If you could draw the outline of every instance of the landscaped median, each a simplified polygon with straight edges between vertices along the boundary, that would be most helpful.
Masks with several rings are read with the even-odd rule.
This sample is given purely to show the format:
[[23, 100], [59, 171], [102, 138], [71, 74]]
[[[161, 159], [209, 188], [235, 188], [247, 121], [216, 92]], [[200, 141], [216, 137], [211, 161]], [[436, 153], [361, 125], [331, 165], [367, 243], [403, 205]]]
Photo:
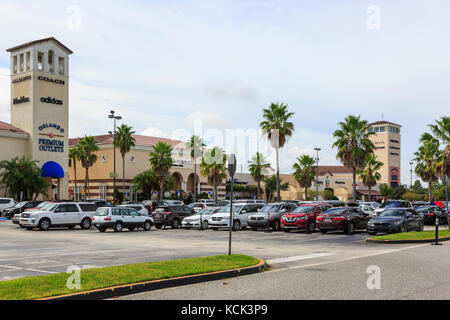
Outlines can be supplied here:
[[152, 290], [221, 279], [258, 272], [264, 269], [265, 262], [253, 257], [242, 255], [222, 255], [215, 256], [156, 262], [152, 262], [92, 269], [81, 270], [80, 274], [81, 290], [71, 290], [67, 287], [68, 273], [23, 278], [0, 282], [0, 300], [26, 300], [47, 298], [82, 299], [101, 299]]
[[[435, 241], [435, 230], [429, 230], [431, 231], [417, 232], [410, 232], [391, 234], [373, 237], [366, 240], [367, 242], [382, 243], [391, 243], [395, 244], [408, 243], [430, 243]], [[439, 230], [438, 236], [440, 241], [446, 241], [450, 240], [450, 230]]]

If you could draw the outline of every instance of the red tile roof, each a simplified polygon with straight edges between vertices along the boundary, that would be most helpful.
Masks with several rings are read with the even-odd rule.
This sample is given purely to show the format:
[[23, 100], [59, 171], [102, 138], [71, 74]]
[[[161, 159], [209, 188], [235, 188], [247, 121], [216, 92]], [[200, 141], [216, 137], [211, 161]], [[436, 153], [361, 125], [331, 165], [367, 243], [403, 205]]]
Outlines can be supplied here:
[[401, 127], [401, 125], [386, 121], [376, 121], [378, 122], [369, 123], [370, 126], [377, 125], [385, 124], [389, 124]]
[[320, 176], [328, 173], [351, 173], [353, 172], [351, 168], [347, 168], [343, 166], [319, 166], [319, 174]]
[[50, 38], [39, 39], [41, 40], [36, 40], [22, 44], [6, 50], [8, 52], [16, 51], [16, 50], [29, 46], [42, 42], [51, 41], [57, 42], [56, 43], [70, 54], [73, 54], [73, 51], [72, 51], [67, 47], [64, 45], [59, 41], [53, 37], [48, 37]]
[[0, 132], [18, 133], [21, 133], [25, 134], [27, 133], [23, 130], [19, 128], [13, 126], [13, 125], [0, 121]]
[[[149, 147], [154, 145], [161, 141], [169, 144], [173, 147], [186, 148], [186, 144], [182, 141], [163, 138], [146, 136], [142, 135], [133, 135], [136, 141], [136, 146]], [[102, 135], [98, 136], [94, 136], [99, 145], [109, 145], [113, 143], [113, 135]], [[79, 138], [73, 138], [69, 140], [69, 147], [75, 146], [78, 142]]]

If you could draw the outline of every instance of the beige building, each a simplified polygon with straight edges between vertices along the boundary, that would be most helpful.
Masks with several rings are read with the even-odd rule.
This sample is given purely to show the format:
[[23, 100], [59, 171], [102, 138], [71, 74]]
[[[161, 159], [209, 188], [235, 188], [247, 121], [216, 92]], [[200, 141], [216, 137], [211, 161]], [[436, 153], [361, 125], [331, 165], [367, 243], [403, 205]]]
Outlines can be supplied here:
[[[139, 135], [133, 135], [136, 141], [135, 146], [125, 157], [125, 177], [123, 177], [123, 160], [118, 147], [116, 150], [116, 171], [118, 176], [116, 179], [116, 186], [117, 190], [125, 194], [126, 200], [137, 200], [137, 195], [132, 181], [134, 177], [141, 173], [150, 169], [149, 154], [152, 150], [153, 146], [160, 141], [170, 144], [173, 149], [172, 156], [174, 164], [170, 172], [174, 180], [174, 188], [170, 191], [175, 192], [180, 192], [193, 193], [195, 184], [194, 167], [192, 162], [190, 150], [186, 148], [186, 144], [182, 141]], [[110, 174], [114, 172], [114, 160], [113, 135], [103, 135], [94, 137], [98, 143], [100, 150], [96, 153], [98, 160], [89, 170], [89, 189], [84, 191], [87, 197], [113, 200], [113, 179]], [[77, 171], [77, 176], [75, 180], [74, 166], [70, 162], [70, 194], [77, 199], [83, 197], [83, 191], [85, 184], [85, 171], [82, 167], [79, 160], [76, 165]], [[197, 194], [206, 193], [210, 198], [214, 198], [214, 192], [213, 187], [208, 185], [207, 178], [200, 175], [200, 167], [197, 162]], [[226, 187], [223, 185], [218, 188], [218, 198], [224, 198], [226, 193]], [[70, 139], [70, 147], [74, 146], [78, 143], [78, 139]], [[75, 188], [75, 181], [78, 186]]]
[[43, 171], [43, 176], [52, 182], [53, 188], [48, 193], [50, 198], [57, 198], [62, 199], [68, 197], [68, 160], [69, 104], [68, 94], [69, 82], [69, 56], [73, 52], [54, 38], [46, 38], [17, 46], [7, 50], [11, 56], [11, 124], [0, 123], [0, 160], [9, 160], [16, 156], [27, 156], [33, 160], [37, 160]]

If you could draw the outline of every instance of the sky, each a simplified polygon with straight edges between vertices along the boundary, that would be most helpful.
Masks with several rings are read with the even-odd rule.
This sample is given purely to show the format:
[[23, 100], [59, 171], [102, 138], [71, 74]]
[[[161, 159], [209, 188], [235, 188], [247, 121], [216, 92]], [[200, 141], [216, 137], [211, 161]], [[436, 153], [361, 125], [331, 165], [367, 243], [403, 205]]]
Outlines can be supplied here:
[[[195, 131], [205, 138], [208, 146], [219, 145], [227, 147], [226, 131], [258, 132], [263, 110], [273, 102], [286, 102], [294, 115], [295, 132], [280, 153], [281, 172], [289, 173], [295, 160], [303, 153], [314, 155], [314, 147], [321, 147], [320, 163], [324, 165], [338, 165], [332, 136], [338, 122], [353, 113], [370, 122], [383, 119], [402, 125], [402, 183], [409, 184], [409, 163], [418, 147], [419, 136], [428, 130], [427, 125], [444, 115], [449, 115], [450, 45], [448, 41], [450, 2], [443, 0], [372, 0], [346, 1], [322, 0], [268, 1], [264, 0], [130, 1], [24, 1], [0, 0], [0, 121], [9, 122], [10, 77], [8, 48], [33, 40], [53, 36], [75, 52], [70, 58], [70, 137], [106, 134], [113, 123], [106, 117], [112, 108], [139, 134], [181, 139]], [[274, 166], [274, 153], [261, 142], [256, 148], [266, 153]]]

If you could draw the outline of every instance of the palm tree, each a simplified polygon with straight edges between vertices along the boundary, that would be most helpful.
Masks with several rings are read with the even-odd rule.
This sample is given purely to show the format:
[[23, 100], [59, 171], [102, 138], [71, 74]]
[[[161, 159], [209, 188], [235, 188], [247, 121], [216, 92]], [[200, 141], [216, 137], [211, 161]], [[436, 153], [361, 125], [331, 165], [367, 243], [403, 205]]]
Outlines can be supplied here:
[[267, 168], [271, 166], [270, 165], [269, 161], [268, 163], [265, 156], [261, 153], [257, 152], [252, 158], [249, 163], [249, 170], [250, 174], [252, 177], [257, 183], [257, 199], [260, 199], [260, 192], [261, 186], [260, 188], [261, 183], [264, 179], [264, 177], [267, 173]]
[[[264, 182], [266, 195], [266, 199], [268, 203], [272, 201], [274, 194], [275, 191], [276, 193], [277, 185], [277, 179], [276, 175], [271, 175], [273, 176], [267, 176], [264, 178]], [[289, 183], [287, 182], [285, 183], [281, 183], [280, 185], [280, 189], [284, 191], [289, 189]]]
[[438, 120], [436, 120], [434, 125], [429, 125], [433, 134], [435, 138], [441, 141], [445, 146], [443, 151], [441, 155], [438, 160], [437, 167], [437, 173], [441, 176], [446, 174], [448, 177], [450, 174], [450, 117], [442, 117]]
[[159, 199], [162, 200], [164, 187], [166, 178], [169, 174], [169, 171], [173, 164], [172, 153], [172, 148], [170, 144], [159, 141], [154, 147], [153, 145], [153, 151], [149, 153], [149, 161], [152, 168], [155, 174], [158, 179], [159, 193]]
[[437, 174], [438, 170], [437, 168], [439, 156], [441, 155], [439, 148], [439, 140], [438, 140], [428, 133], [424, 133], [419, 141], [423, 144], [419, 148], [419, 150], [415, 153], [417, 164], [415, 170], [416, 174], [423, 180], [421, 181], [427, 182], [429, 186], [428, 190], [429, 200], [431, 203], [432, 199], [432, 184], [438, 180], [438, 176]]
[[115, 135], [114, 146], [119, 148], [122, 156], [123, 164], [123, 185], [122, 190], [125, 190], [125, 157], [128, 152], [135, 146], [135, 138], [133, 137], [134, 131], [132, 131], [132, 127], [125, 125], [127, 124], [123, 124], [118, 127]]
[[308, 188], [312, 187], [312, 182], [315, 178], [317, 170], [315, 166], [315, 159], [309, 155], [303, 154], [301, 157], [297, 158], [297, 162], [293, 166], [294, 171], [293, 175], [297, 182], [298, 182], [299, 186], [305, 189], [305, 200], [309, 199], [308, 198]]
[[89, 168], [94, 165], [98, 158], [96, 153], [99, 149], [97, 142], [93, 136], [86, 136], [80, 139], [77, 146], [79, 149], [80, 154], [79, 155], [82, 166], [86, 170], [85, 181], [85, 197], [90, 195], [89, 188]]
[[363, 166], [358, 172], [362, 181], [368, 188], [368, 200], [371, 201], [371, 188], [377, 185], [377, 182], [381, 180], [381, 175], [378, 171], [381, 169], [384, 164], [381, 162], [379, 162], [374, 154], [371, 154], [366, 161]]
[[200, 137], [193, 135], [186, 144], [187, 148], [191, 149], [191, 158], [193, 162], [194, 170], [194, 187], [193, 202], [196, 202], [197, 190], [197, 168], [196, 161], [201, 154], [202, 147], [206, 147], [206, 143], [205, 145]]
[[0, 161], [0, 186], [5, 187], [5, 197], [8, 192], [13, 198], [20, 199], [20, 193], [23, 192], [24, 199], [31, 200], [36, 198], [40, 193], [47, 197], [47, 192], [49, 184], [42, 176], [42, 169], [37, 165], [38, 161], [36, 160], [31, 160], [24, 156], [22, 158], [16, 157], [10, 160], [6, 160]]
[[265, 119], [260, 125], [263, 132], [272, 143], [272, 147], [276, 148], [276, 156], [277, 196], [279, 202], [281, 200], [279, 168], [279, 148], [283, 148], [286, 142], [287, 138], [292, 136], [294, 129], [294, 124], [288, 120], [294, 116], [295, 113], [288, 112], [288, 104], [272, 103], [267, 109], [263, 109], [263, 118]]
[[344, 122], [339, 122], [338, 124], [340, 128], [334, 132], [333, 136], [337, 139], [333, 145], [333, 148], [338, 148], [337, 157], [342, 162], [344, 166], [353, 170], [353, 200], [356, 201], [356, 177], [357, 169], [362, 167], [367, 159], [374, 151], [375, 147], [371, 140], [367, 137], [375, 133], [369, 131], [370, 126], [366, 120], [361, 120], [359, 116], [349, 115]]
[[158, 181], [159, 181], [156, 176], [153, 170], [147, 170], [138, 175], [133, 179], [133, 183], [135, 187], [136, 190], [140, 190], [144, 194], [145, 198], [151, 200], [152, 198], [153, 192], [159, 188]]
[[80, 159], [80, 149], [78, 144], [77, 144], [69, 150], [69, 160], [70, 158], [73, 164], [74, 174], [74, 179], [75, 191], [74, 193], [76, 199], [77, 183], [77, 161], [81, 160]]
[[380, 193], [384, 198], [385, 201], [389, 199], [391, 196], [393, 192], [393, 191], [392, 187], [385, 183], [381, 183], [379, 187]]
[[222, 149], [218, 147], [215, 147], [211, 150], [207, 151], [202, 159], [202, 162], [200, 166], [201, 172], [202, 175], [208, 178], [208, 184], [214, 187], [214, 195], [216, 207], [218, 204], [218, 195], [217, 191], [219, 185], [223, 184], [223, 179], [226, 179], [227, 175], [227, 169], [225, 165], [227, 162], [227, 156]]

